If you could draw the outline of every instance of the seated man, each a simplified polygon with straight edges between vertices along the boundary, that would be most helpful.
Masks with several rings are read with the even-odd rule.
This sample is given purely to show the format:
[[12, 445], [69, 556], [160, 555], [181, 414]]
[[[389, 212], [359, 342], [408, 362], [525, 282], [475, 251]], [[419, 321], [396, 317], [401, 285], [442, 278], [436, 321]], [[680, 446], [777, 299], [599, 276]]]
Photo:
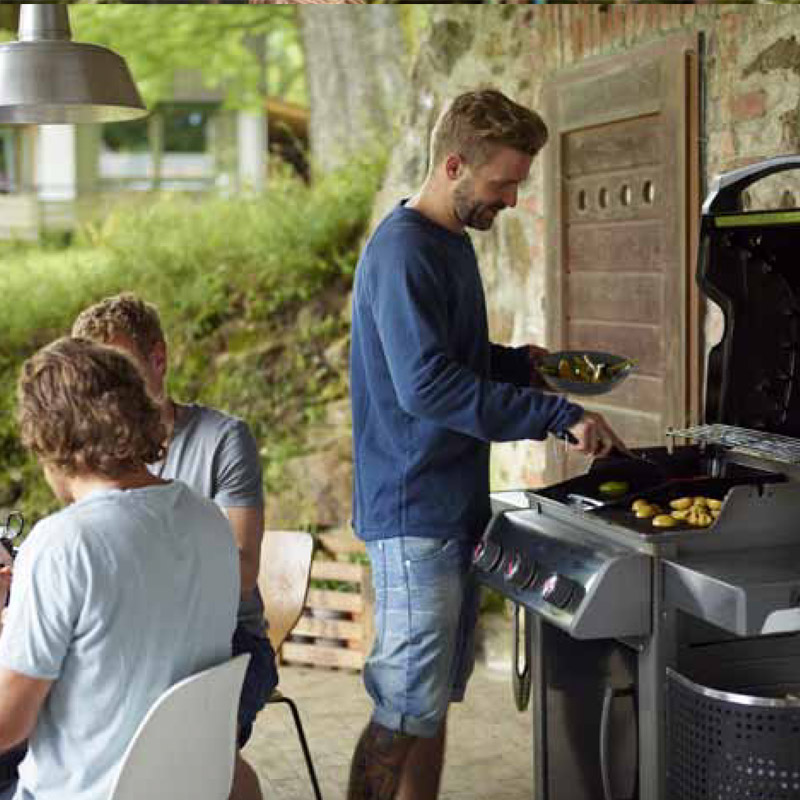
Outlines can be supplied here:
[[[166, 456], [150, 467], [157, 476], [180, 480], [217, 504], [229, 518], [240, 553], [242, 593], [237, 627], [233, 641], [234, 655], [247, 651], [251, 659], [244, 681], [239, 712], [238, 748], [242, 748], [249, 739], [256, 715], [263, 707], [278, 682], [274, 653], [267, 637], [263, 604], [257, 587], [264, 522], [262, 476], [258, 447], [246, 423], [219, 411], [198, 405], [180, 405], [171, 399], [165, 389], [168, 360], [167, 346], [157, 309], [129, 292], [102, 301], [84, 310], [73, 324], [73, 335], [119, 348], [135, 360], [146, 380], [151, 394], [161, 406], [161, 417], [167, 431], [165, 438]], [[259, 782], [252, 768], [238, 755], [232, 795], [233, 800], [262, 800]]]
[[24, 363], [18, 387], [19, 419], [23, 444], [37, 456], [51, 489], [68, 507], [37, 523], [22, 546], [15, 564], [11, 598], [0, 640], [0, 751], [29, 738], [28, 752], [20, 767], [14, 800], [99, 800], [109, 795], [125, 749], [150, 706], [171, 684], [229, 658], [239, 592], [238, 560], [230, 526], [216, 506], [181, 483], [153, 476], [145, 466], [163, 455], [164, 429], [137, 367], [119, 351], [68, 337], [49, 345]]

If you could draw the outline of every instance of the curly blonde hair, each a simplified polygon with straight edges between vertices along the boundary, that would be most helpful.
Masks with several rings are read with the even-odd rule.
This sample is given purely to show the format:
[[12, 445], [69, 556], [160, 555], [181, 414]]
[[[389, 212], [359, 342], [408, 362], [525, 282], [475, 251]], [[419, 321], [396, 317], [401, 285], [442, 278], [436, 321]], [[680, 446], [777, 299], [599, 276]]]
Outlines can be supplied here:
[[506, 146], [534, 156], [542, 149], [548, 139], [548, 130], [542, 118], [534, 111], [516, 103], [497, 90], [488, 88], [463, 93], [454, 99], [439, 119], [432, 133], [430, 161], [431, 169], [435, 168], [451, 153], [459, 153], [470, 165], [481, 166], [487, 159], [496, 146]]
[[43, 461], [68, 475], [93, 474], [115, 479], [129, 470], [163, 459], [166, 433], [158, 407], [148, 395], [144, 382], [133, 361], [118, 350], [81, 339], [64, 337], [41, 349], [23, 364], [17, 388], [17, 417], [23, 445]]
[[164, 343], [165, 339], [158, 312], [155, 306], [146, 302], [133, 293], [125, 292], [102, 300], [81, 312], [74, 322], [71, 333], [73, 337], [86, 339], [107, 344], [120, 335], [128, 337], [137, 348], [141, 356], [148, 356], [157, 344]]

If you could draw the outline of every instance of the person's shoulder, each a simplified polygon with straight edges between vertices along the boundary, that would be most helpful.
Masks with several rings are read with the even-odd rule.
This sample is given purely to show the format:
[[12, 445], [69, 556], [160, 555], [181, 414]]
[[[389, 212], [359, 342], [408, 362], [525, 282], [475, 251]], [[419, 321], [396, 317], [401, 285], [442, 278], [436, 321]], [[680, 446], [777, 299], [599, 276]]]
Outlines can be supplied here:
[[235, 415], [210, 407], [197, 404], [192, 404], [182, 407], [185, 413], [190, 417], [187, 424], [193, 425], [196, 429], [207, 433], [214, 432], [220, 437], [231, 431], [243, 429], [250, 430], [246, 421]]
[[417, 212], [403, 207], [399, 207], [385, 218], [373, 236], [361, 262], [360, 266], [374, 281], [379, 276], [384, 276], [388, 270], [395, 275], [407, 273], [427, 272], [431, 270], [438, 271], [442, 257], [443, 248], [447, 243], [440, 236], [435, 226]]
[[202, 530], [205, 535], [209, 535], [233, 542], [229, 520], [218, 505], [211, 499], [201, 494], [183, 482], [176, 480], [171, 483], [174, 494], [175, 509], [176, 518], [185, 522], [190, 521], [194, 531]]
[[104, 502], [90, 501], [74, 503], [38, 521], [31, 530], [22, 546], [30, 556], [41, 550], [46, 551], [52, 556], [58, 553], [72, 552], [81, 546], [87, 536], [95, 527], [96, 518], [107, 513]]
[[182, 481], [177, 479], [172, 481], [169, 485], [174, 504], [185, 509], [190, 508], [198, 513], [211, 516], [215, 518], [225, 518], [216, 503], [211, 499], [203, 495]]
[[435, 230], [421, 214], [403, 205], [398, 205], [381, 221], [372, 238], [373, 246], [386, 247], [398, 246], [407, 247], [410, 243], [415, 245], [435, 242], [437, 238]]

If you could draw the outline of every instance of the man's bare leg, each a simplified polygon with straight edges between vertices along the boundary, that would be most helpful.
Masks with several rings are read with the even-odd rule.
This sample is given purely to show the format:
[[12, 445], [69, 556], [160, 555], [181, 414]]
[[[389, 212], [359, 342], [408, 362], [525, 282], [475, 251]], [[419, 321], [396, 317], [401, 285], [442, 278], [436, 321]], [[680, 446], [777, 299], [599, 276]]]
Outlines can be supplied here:
[[402, 772], [397, 800], [437, 800], [444, 760], [446, 737], [446, 719], [434, 738], [418, 738], [414, 741]]
[[234, 769], [233, 783], [229, 800], [264, 800], [260, 787], [260, 783], [256, 774], [252, 767], [242, 758], [241, 754], [237, 751]]
[[348, 800], [437, 800], [443, 763], [446, 737], [446, 724], [442, 723], [440, 730], [434, 738], [416, 737], [392, 731], [373, 722], [364, 730], [355, 751], [351, 767]]
[[411, 749], [417, 738], [390, 730], [372, 721], [365, 729], [359, 740], [352, 760], [348, 790], [348, 800], [395, 800], [400, 785], [403, 769]]

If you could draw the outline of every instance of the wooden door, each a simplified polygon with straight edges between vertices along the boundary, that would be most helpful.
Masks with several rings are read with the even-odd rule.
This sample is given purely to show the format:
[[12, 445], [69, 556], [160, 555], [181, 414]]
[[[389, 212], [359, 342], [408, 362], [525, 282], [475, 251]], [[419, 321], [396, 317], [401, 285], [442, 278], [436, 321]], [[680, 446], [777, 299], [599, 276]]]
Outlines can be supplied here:
[[[699, 303], [694, 279], [695, 249], [700, 210], [698, 171], [696, 36], [682, 35], [618, 56], [598, 60], [557, 76], [548, 88], [546, 107], [551, 134], [546, 172], [546, 207], [550, 214], [548, 227], [547, 330], [550, 349], [595, 349], [621, 354], [637, 360], [637, 372], [612, 393], [581, 402], [588, 408], [601, 411], [630, 446], [662, 444], [665, 429], [698, 419], [700, 405]], [[548, 474], [555, 478], [586, 464], [569, 465], [549, 464]]]

